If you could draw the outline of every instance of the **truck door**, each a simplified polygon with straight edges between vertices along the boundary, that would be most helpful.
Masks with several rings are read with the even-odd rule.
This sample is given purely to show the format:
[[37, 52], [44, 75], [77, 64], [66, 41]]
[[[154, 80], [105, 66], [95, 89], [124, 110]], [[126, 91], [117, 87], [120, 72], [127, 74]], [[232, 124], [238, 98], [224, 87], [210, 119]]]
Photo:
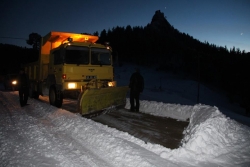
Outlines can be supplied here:
[[61, 84], [62, 80], [61, 81], [62, 77], [61, 79], [62, 75], [62, 71], [63, 57], [63, 50], [62, 48], [59, 50], [57, 50], [53, 52], [53, 55], [54, 59], [53, 57], [52, 70], [52, 74], [56, 75], [55, 76], [56, 82], [57, 84]]

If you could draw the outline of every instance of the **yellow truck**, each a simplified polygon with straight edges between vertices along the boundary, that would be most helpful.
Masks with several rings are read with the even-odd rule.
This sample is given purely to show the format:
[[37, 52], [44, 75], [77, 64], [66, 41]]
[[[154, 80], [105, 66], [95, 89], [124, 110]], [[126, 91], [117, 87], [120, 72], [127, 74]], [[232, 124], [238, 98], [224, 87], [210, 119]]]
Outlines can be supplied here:
[[85, 115], [93, 114], [100, 111], [103, 111], [111, 107], [117, 107], [124, 106], [126, 102], [126, 95], [128, 90], [128, 86], [118, 87], [114, 78], [114, 72], [111, 47], [107, 45], [95, 43], [98, 39], [98, 36], [63, 32], [53, 32], [48, 33], [47, 35], [41, 38], [41, 43], [39, 57], [39, 61], [23, 65], [24, 68], [30, 79], [30, 97], [38, 99], [40, 94], [43, 96], [48, 95], [50, 104], [60, 108], [63, 103], [63, 98], [72, 97], [73, 95], [77, 96], [78, 102], [76, 109], [80, 114]]

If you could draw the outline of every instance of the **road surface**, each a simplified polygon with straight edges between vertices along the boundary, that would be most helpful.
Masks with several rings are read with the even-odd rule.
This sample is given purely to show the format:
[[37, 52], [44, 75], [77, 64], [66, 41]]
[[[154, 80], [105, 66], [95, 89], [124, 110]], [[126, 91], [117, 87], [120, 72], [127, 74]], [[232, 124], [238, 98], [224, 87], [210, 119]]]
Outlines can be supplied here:
[[[184, 137], [182, 133], [187, 126], [188, 126], [188, 122], [181, 121], [170, 118], [159, 117], [138, 112], [131, 112], [126, 109], [120, 109], [114, 111], [91, 118], [90, 119], [108, 126], [130, 134], [146, 142], [154, 143], [155, 144], [159, 144], [167, 148], [174, 149], [179, 147], [181, 143], [181, 139]], [[62, 107], [64, 109], [75, 113], [76, 109], [77, 101], [73, 99], [64, 99]], [[48, 96], [39, 96], [39, 100], [49, 103]]]

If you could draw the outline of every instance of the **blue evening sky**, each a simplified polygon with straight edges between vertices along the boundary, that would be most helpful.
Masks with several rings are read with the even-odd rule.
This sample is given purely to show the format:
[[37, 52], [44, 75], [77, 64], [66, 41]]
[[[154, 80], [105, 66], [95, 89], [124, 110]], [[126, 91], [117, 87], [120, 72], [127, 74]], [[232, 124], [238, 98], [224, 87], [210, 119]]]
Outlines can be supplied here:
[[61, 31], [77, 33], [93, 33], [97, 31], [100, 33], [103, 29], [107, 30], [117, 26], [127, 27], [127, 25], [136, 26], [146, 26], [151, 20], [156, 10], [163, 12], [170, 24], [180, 31], [186, 33], [202, 42], [207, 41], [218, 46], [225, 46], [229, 49], [234, 46], [242, 51], [250, 52], [250, 0], [211, 0], [207, 1], [199, 0], [130, 0], [123, 1], [113, 0], [104, 1], [96, 0], [63, 0], [59, 1], [55, 0], [2, 0], [0, 4], [0, 23], [1, 27], [0, 36], [0, 43], [6, 43], [21, 46], [27, 46], [25, 40], [30, 33], [34, 32], [43, 36], [52, 31]]

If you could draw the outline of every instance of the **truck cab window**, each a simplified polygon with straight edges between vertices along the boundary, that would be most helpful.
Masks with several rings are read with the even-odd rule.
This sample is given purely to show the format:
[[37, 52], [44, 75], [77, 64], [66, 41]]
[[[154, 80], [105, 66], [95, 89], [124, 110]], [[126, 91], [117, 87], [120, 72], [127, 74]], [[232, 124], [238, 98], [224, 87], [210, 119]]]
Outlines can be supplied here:
[[74, 46], [69, 46], [66, 48], [65, 55], [65, 63], [68, 64], [78, 64], [78, 65], [82, 64], [86, 65], [89, 64], [89, 49], [88, 47]]
[[60, 50], [56, 50], [52, 53], [54, 54], [54, 65], [62, 64], [63, 62], [63, 55], [60, 54]]
[[101, 48], [92, 48], [91, 51], [91, 64], [94, 65], [111, 65], [111, 54], [109, 50], [104, 48], [103, 49]]

